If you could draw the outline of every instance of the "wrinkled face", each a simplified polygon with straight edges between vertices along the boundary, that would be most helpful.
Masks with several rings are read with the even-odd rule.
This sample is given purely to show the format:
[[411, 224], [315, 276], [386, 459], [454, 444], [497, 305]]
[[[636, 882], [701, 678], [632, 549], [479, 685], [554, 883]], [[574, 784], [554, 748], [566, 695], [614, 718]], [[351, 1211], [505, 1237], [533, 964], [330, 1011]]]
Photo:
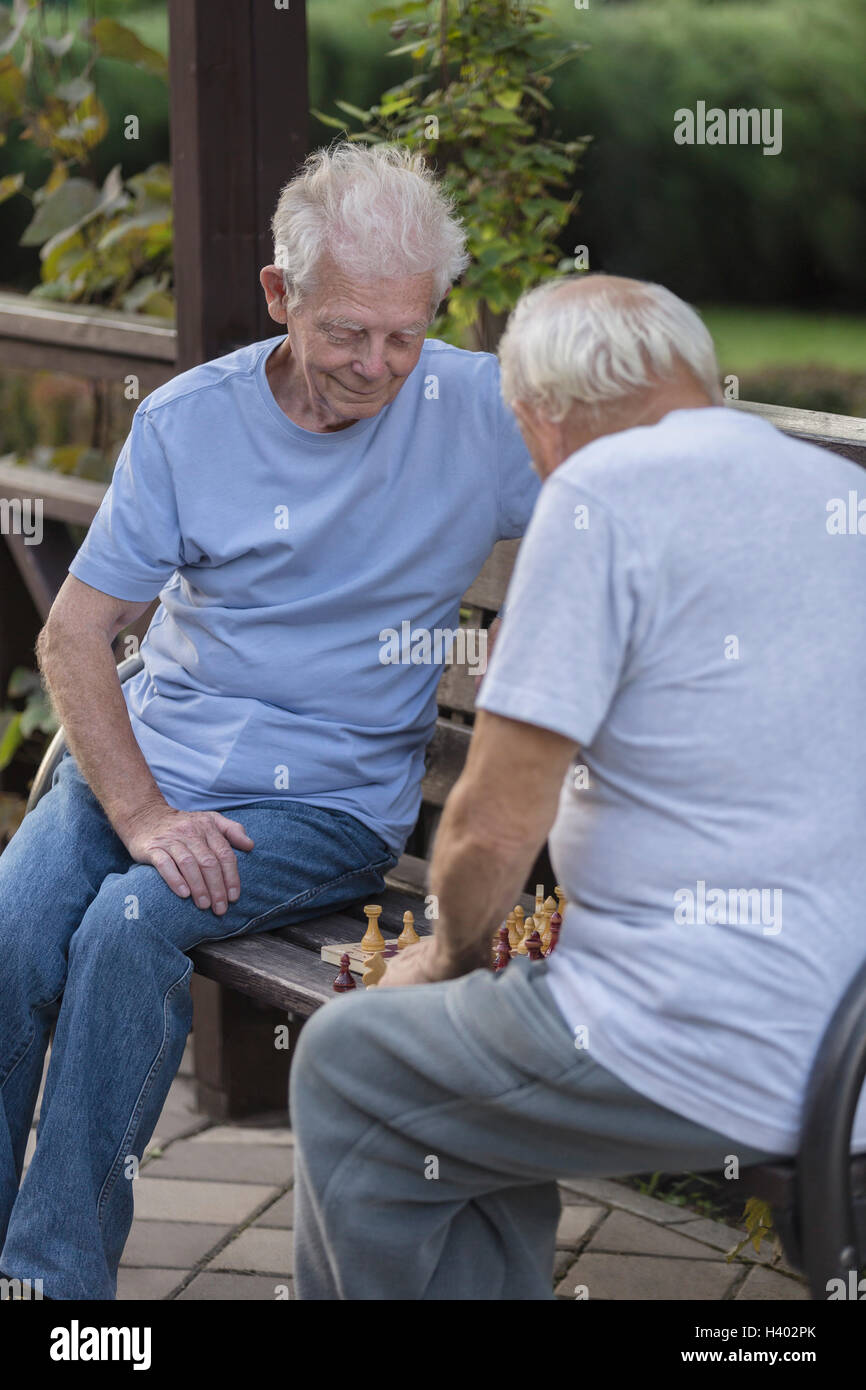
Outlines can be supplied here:
[[433, 273], [365, 281], [353, 280], [331, 260], [323, 258], [317, 269], [317, 286], [287, 318], [287, 331], [292, 355], [301, 372], [314, 407], [335, 424], [372, 417], [394, 399], [419, 359], [429, 321], [433, 286]]

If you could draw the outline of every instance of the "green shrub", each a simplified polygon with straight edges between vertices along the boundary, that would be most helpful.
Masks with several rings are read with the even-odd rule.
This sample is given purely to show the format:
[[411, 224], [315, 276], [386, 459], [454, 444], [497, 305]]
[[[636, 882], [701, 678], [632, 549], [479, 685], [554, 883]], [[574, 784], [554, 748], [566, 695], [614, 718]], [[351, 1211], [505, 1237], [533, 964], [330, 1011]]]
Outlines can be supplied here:
[[[863, 79], [866, 9], [863, 0], [771, 0], [697, 4], [692, 0], [653, 0], [616, 4], [593, 0], [585, 12], [566, 5], [551, 7], [551, 20], [565, 40], [584, 39], [591, 45], [578, 66], [558, 74], [550, 93], [561, 138], [595, 137], [582, 165], [580, 211], [560, 244], [566, 255], [577, 242], [589, 245], [591, 267], [663, 281], [690, 299], [742, 303], [835, 303], [844, 308], [866, 299], [866, 160], [866, 83]], [[358, 0], [309, 0], [311, 105], [329, 111], [336, 97], [364, 107], [407, 74], [396, 69], [404, 59], [387, 59], [387, 28], [367, 24], [368, 6]], [[700, 100], [723, 107], [783, 107], [783, 153], [767, 158], [755, 147], [682, 147], [673, 143], [674, 110]], [[312, 141], [323, 144], [333, 133], [314, 121]]]

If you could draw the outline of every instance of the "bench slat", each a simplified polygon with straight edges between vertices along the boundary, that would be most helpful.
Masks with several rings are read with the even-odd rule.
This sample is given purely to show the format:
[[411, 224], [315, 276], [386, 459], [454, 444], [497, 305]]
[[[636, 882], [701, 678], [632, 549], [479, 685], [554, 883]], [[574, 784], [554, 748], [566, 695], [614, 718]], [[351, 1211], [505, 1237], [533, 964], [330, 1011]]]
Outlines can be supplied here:
[[464, 603], [497, 612], [501, 606], [504, 599], [519, 546], [519, 540], [504, 540], [496, 544], [475, 581], [465, 595]]
[[422, 785], [423, 800], [426, 804], [440, 808], [444, 806], [447, 797], [464, 766], [471, 736], [471, 729], [439, 718], [426, 752], [426, 772]]
[[260, 1002], [306, 1017], [334, 996], [332, 989], [334, 968], [321, 960], [316, 953], [269, 933], [198, 946], [191, 954], [196, 971], [205, 977], [225, 985]]

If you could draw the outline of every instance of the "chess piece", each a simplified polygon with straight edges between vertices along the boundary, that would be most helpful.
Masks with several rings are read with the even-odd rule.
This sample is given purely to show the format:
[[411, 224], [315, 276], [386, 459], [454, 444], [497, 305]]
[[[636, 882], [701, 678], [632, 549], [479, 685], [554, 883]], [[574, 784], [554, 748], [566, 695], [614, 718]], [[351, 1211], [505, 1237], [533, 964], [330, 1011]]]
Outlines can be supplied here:
[[522, 941], [525, 933], [524, 920], [524, 909], [519, 904], [514, 909], [516, 940], [512, 950], [512, 954], [519, 954]]
[[372, 954], [364, 970], [362, 978], [365, 989], [378, 985], [387, 969], [384, 957], [381, 952]]
[[533, 914], [537, 924], [540, 922], [543, 909], [545, 896], [543, 883], [536, 884], [536, 891], [535, 906]]
[[516, 950], [516, 954], [524, 956], [528, 954], [528, 942], [529, 938], [536, 929], [535, 918], [531, 916], [525, 919], [523, 934], [520, 942]]
[[546, 952], [549, 946], [550, 940], [550, 924], [553, 913], [557, 911], [557, 904], [555, 898], [549, 896], [544, 903], [542, 915], [542, 925], [540, 929], [543, 950]]
[[510, 948], [508, 928], [504, 922], [497, 931], [493, 947], [494, 969], [502, 968], [495, 963], [499, 960], [500, 953], [504, 950], [506, 958], [510, 959]]
[[414, 927], [414, 917], [412, 912], [408, 910], [403, 913], [403, 928], [397, 940], [397, 947], [399, 951], [418, 943], [420, 939]]
[[385, 942], [378, 925], [378, 919], [382, 912], [382, 907], [377, 905], [366, 905], [363, 910], [368, 919], [368, 926], [360, 945], [361, 949], [366, 953], [384, 952], [385, 948]]
[[566, 901], [565, 894], [563, 888], [557, 885], [554, 890], [558, 903], [558, 910], [561, 920], [564, 916]]
[[537, 961], [542, 959], [541, 938], [537, 929], [534, 929], [529, 937], [527, 944], [527, 950], [530, 960]]
[[500, 940], [496, 950], [496, 957], [494, 967], [494, 972], [498, 972], [504, 969], [510, 962], [510, 952], [507, 941]]
[[561, 926], [561, 917], [558, 911], [552, 914], [550, 921], [550, 937], [548, 946], [544, 955], [549, 956], [554, 951], [558, 942]]
[[347, 953], [343, 953], [340, 960], [340, 972], [334, 981], [332, 987], [335, 992], [341, 993], [356, 989], [356, 983], [349, 970], [349, 957]]
[[508, 914], [507, 921], [508, 936], [510, 949], [513, 951], [519, 943], [520, 936], [517, 930], [517, 922], [515, 910], [514, 909]]

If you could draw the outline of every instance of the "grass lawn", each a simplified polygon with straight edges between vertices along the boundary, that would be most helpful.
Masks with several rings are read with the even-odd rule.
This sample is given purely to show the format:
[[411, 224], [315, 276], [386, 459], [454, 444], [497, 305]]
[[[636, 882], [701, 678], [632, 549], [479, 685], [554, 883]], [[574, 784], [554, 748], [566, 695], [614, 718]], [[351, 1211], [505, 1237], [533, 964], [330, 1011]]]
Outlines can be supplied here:
[[755, 308], [732, 306], [701, 306], [701, 313], [715, 341], [722, 370], [740, 374], [768, 367], [818, 365], [846, 371], [866, 372], [866, 317], [759, 307]]

